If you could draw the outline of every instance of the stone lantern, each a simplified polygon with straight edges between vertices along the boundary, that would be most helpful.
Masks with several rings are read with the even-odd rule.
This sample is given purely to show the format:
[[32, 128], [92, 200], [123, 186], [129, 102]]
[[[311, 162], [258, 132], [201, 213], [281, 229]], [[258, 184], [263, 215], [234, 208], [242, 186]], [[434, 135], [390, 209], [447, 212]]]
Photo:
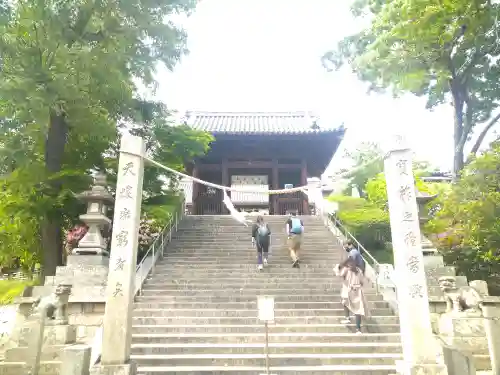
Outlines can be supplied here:
[[87, 212], [79, 216], [82, 221], [88, 226], [88, 231], [80, 241], [77, 248], [73, 249], [72, 254], [77, 255], [99, 255], [108, 257], [107, 244], [102, 235], [102, 231], [108, 231], [112, 221], [106, 216], [108, 205], [113, 204], [114, 200], [112, 196], [108, 191], [106, 187], [106, 176], [102, 174], [97, 174], [94, 179], [94, 184], [92, 188], [76, 196], [79, 200], [87, 203]]
[[[424, 265], [443, 265], [443, 259], [442, 257], [429, 239], [424, 235], [421, 229], [421, 240], [422, 250], [424, 258]], [[437, 194], [432, 195], [424, 192], [419, 191], [417, 187], [415, 186], [416, 199], [418, 207], [419, 224], [422, 230], [425, 225], [430, 219], [428, 215], [428, 211], [426, 205], [433, 200], [439, 195]]]

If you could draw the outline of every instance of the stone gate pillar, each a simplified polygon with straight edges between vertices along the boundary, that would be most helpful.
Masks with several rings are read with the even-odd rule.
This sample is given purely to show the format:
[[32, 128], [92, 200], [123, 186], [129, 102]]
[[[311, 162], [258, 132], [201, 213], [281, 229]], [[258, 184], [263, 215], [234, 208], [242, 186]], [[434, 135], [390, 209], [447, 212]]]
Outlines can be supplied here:
[[106, 296], [106, 305], [103, 326], [103, 335], [101, 361], [101, 365], [92, 369], [92, 374], [121, 375], [130, 375], [136, 372], [134, 364], [130, 362], [132, 312], [135, 290], [135, 279], [138, 242], [138, 237], [141, 209], [144, 163], [145, 143], [142, 138], [125, 134], [121, 141], [116, 190], [110, 260]]
[[431, 374], [448, 375], [447, 368], [444, 364], [440, 345], [437, 345], [432, 333], [427, 286], [423, 260], [419, 222], [412, 165], [412, 153], [403, 138], [399, 136], [391, 144], [386, 155], [384, 168], [386, 179], [395, 270], [397, 282], [397, 298], [399, 311], [401, 336], [404, 360], [398, 363], [398, 373], [404, 375], [424, 375]]

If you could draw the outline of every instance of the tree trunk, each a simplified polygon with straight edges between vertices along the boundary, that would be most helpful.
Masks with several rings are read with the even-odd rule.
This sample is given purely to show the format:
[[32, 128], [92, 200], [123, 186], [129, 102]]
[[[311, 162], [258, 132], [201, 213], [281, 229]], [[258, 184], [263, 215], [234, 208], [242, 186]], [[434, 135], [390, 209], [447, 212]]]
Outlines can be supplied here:
[[453, 179], [455, 180], [459, 179], [460, 175], [460, 173], [464, 167], [465, 163], [464, 162], [464, 153], [463, 149], [455, 149], [454, 155], [453, 172]]
[[[43, 272], [43, 277], [55, 275], [57, 265], [62, 265], [63, 240], [62, 235], [61, 223], [59, 215], [47, 214], [41, 225], [42, 258]], [[49, 121], [49, 126], [45, 148], [45, 165], [47, 170], [50, 175], [60, 172], [62, 168], [65, 146], [69, 129], [65, 119], [64, 114], [59, 114], [51, 110]], [[53, 194], [58, 195], [61, 189], [61, 182], [56, 179], [51, 182]]]
[[464, 126], [464, 116], [463, 112], [464, 106], [464, 101], [458, 90], [452, 90], [454, 113], [454, 149], [453, 172], [453, 179], [456, 180], [460, 177], [460, 173], [464, 166], [464, 147], [465, 143], [463, 138]]

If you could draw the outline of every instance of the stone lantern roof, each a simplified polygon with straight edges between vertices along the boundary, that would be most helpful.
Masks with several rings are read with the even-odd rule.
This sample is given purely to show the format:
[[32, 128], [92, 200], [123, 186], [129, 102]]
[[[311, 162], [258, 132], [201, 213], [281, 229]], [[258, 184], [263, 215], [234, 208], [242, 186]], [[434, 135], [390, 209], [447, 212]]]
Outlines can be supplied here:
[[76, 198], [85, 202], [93, 201], [96, 202], [103, 202], [111, 205], [114, 201], [114, 199], [107, 189], [107, 184], [106, 175], [99, 173], [94, 178], [94, 184], [91, 189], [83, 192], [79, 194], [76, 194]]

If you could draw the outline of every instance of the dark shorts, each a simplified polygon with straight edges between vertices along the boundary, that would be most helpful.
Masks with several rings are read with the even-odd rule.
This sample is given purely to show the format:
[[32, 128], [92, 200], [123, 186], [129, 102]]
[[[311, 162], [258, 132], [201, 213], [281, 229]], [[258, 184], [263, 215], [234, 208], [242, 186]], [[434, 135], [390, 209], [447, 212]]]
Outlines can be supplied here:
[[267, 253], [269, 249], [269, 243], [270, 243], [269, 239], [257, 239], [256, 243], [257, 251], [260, 253], [265, 252], [263, 253]]

